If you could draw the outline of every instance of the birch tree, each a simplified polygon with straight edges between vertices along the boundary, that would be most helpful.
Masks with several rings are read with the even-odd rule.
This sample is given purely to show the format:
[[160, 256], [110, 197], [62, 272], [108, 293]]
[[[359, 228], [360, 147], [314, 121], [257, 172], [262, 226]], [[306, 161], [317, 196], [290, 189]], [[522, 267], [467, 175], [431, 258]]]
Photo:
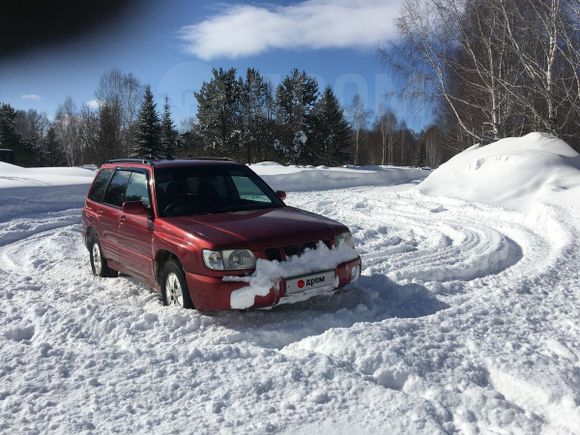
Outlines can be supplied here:
[[360, 95], [356, 94], [353, 98], [351, 103], [347, 110], [351, 126], [353, 131], [354, 148], [354, 165], [358, 165], [363, 132], [366, 129], [371, 112], [366, 110], [364, 102]]

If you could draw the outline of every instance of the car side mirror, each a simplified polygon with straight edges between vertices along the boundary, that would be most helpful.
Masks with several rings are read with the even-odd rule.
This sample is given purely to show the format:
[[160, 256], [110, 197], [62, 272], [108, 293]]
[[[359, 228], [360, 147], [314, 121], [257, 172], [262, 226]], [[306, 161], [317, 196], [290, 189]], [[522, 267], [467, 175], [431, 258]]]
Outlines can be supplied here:
[[278, 199], [285, 200], [287, 196], [286, 193], [287, 192], [281, 191], [276, 191], [276, 195], [280, 198]]
[[136, 200], [132, 201], [128, 201], [123, 204], [122, 209], [123, 213], [133, 215], [143, 215], [150, 216], [150, 209], [143, 202]]

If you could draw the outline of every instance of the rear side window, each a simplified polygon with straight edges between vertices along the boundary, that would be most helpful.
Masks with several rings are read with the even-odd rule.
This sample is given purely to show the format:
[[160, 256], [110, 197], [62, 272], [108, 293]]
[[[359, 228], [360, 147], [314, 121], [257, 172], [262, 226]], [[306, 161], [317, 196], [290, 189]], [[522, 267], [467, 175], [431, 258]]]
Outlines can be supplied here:
[[120, 208], [125, 201], [125, 196], [129, 179], [131, 175], [130, 171], [120, 170], [115, 172], [107, 190], [103, 202]]
[[144, 205], [150, 206], [150, 201], [147, 180], [146, 174], [139, 172], [133, 172], [130, 179], [126, 192], [125, 197], [125, 201], [141, 201]]
[[88, 196], [89, 199], [97, 202], [101, 202], [108, 182], [114, 170], [110, 169], [104, 169], [99, 172], [95, 178]]

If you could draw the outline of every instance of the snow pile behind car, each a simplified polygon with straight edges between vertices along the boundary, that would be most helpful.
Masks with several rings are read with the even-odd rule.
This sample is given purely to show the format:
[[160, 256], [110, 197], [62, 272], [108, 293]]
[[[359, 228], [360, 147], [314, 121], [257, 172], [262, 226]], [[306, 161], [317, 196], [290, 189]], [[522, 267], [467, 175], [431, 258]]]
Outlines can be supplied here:
[[88, 189], [88, 185], [93, 179], [95, 172], [89, 169], [74, 167], [55, 167], [25, 168], [0, 161], [0, 222], [4, 220], [19, 216], [57, 211], [81, 207]]
[[86, 184], [91, 182], [95, 174], [94, 170], [76, 167], [56, 167], [26, 168], [4, 162], [0, 162], [0, 188], [30, 187], [39, 186], [57, 186]]
[[[580, 186], [580, 155], [562, 140], [548, 134], [531, 133], [521, 137], [506, 138], [485, 146], [475, 145], [455, 156], [430, 174], [428, 178], [418, 187], [421, 192], [435, 196], [446, 196], [502, 206], [510, 209], [527, 210], [536, 200], [547, 199], [559, 193], [564, 193]], [[580, 196], [580, 190], [575, 196]]]
[[303, 191], [324, 190], [363, 186], [377, 185], [381, 186], [405, 184], [418, 179], [423, 179], [429, 172], [418, 168], [409, 168], [377, 165], [352, 167], [302, 166], [293, 165], [285, 166], [275, 162], [261, 162], [249, 166], [275, 190], [296, 191]]

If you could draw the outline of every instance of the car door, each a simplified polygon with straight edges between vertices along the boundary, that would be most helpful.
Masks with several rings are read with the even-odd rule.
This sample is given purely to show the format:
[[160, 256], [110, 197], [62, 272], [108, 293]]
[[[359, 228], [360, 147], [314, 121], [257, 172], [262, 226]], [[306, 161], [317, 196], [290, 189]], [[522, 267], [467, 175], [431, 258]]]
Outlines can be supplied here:
[[122, 214], [122, 205], [125, 201], [125, 194], [131, 174], [130, 170], [124, 170], [116, 170], [108, 186], [103, 199], [103, 202], [98, 211], [99, 217], [99, 235], [104, 256], [108, 259], [117, 262], [119, 261], [118, 234], [117, 236], [119, 222]]
[[[151, 215], [142, 215], [126, 214], [122, 213], [119, 220], [117, 231], [119, 262], [130, 273], [147, 279], [151, 279], [153, 275], [153, 254], [152, 249], [153, 227], [154, 224]], [[131, 173], [125, 196], [125, 201], [140, 201], [145, 205], [151, 209], [151, 200], [148, 177], [148, 172], [145, 170], [136, 170]]]

